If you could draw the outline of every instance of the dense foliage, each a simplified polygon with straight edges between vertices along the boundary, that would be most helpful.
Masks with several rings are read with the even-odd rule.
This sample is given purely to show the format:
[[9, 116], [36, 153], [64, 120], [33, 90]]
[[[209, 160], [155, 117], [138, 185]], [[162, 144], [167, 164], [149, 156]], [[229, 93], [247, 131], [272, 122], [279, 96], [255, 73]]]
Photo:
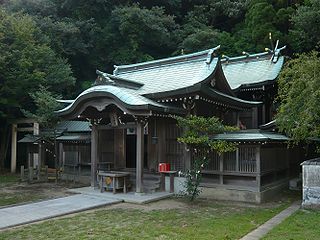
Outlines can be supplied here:
[[29, 95], [43, 85], [51, 93], [58, 92], [65, 98], [74, 98], [85, 88], [89, 87], [94, 79], [96, 69], [111, 72], [114, 64], [126, 64], [206, 49], [221, 44], [221, 54], [231, 55], [239, 55], [244, 51], [251, 53], [264, 51], [264, 47], [270, 47], [269, 32], [272, 32], [273, 40], [280, 39], [280, 44], [288, 46], [286, 55], [291, 56], [293, 52], [303, 52], [318, 49], [320, 30], [318, 22], [320, 11], [320, 0], [180, 0], [136, 0], [132, 1], [122, 0], [0, 0], [0, 121], [1, 125], [0, 134], [3, 138], [0, 142], [0, 164], [2, 162], [6, 146], [2, 145], [8, 134], [8, 122], [12, 119], [22, 116], [21, 109], [35, 110], [35, 104]]
[[183, 194], [190, 198], [191, 201], [195, 199], [200, 193], [199, 185], [201, 181], [202, 173], [201, 174], [202, 169], [206, 166], [208, 160], [208, 156], [211, 151], [216, 151], [220, 155], [226, 152], [231, 152], [236, 150], [237, 144], [230, 142], [219, 140], [214, 140], [212, 137], [217, 134], [222, 133], [238, 130], [238, 128], [224, 125], [218, 118], [214, 117], [207, 118], [199, 116], [190, 115], [185, 118], [181, 117], [176, 117], [177, 122], [179, 127], [183, 129], [183, 133], [181, 137], [178, 138], [178, 141], [185, 144], [191, 152], [192, 158], [191, 168], [185, 173], [186, 179], [185, 186], [185, 191]]
[[277, 125], [279, 126], [280, 130], [286, 132], [292, 139], [294, 144], [300, 142], [316, 137], [320, 137], [320, 110], [319, 106], [320, 92], [320, 60], [319, 53], [315, 52], [307, 54], [302, 54], [297, 58], [292, 60], [287, 63], [279, 78], [279, 92], [278, 99], [281, 103], [277, 116]]
[[317, 21], [319, 13], [319, 0], [310, 0], [306, 1], [298, 0], [206, 0], [202, 1], [180, 0], [149, 1], [145, 0], [126, 1], [99, 0], [4, 0], [1, 7], [11, 13], [22, 12], [31, 16], [55, 53], [66, 59], [71, 66], [77, 81], [76, 88], [71, 97], [75, 96], [82, 90], [90, 85], [95, 76], [95, 68], [111, 72], [114, 64], [126, 64], [173, 55], [201, 50], [221, 44], [221, 53], [228, 55], [239, 55], [244, 51], [249, 52], [261, 52], [266, 47], [270, 47], [269, 32], [272, 32], [273, 40], [280, 39], [283, 45], [288, 45], [289, 55], [294, 51], [300, 51], [311, 50], [317, 46], [319, 33]]
[[31, 98], [30, 94], [38, 91], [41, 85], [46, 86], [49, 91], [64, 94], [68, 92], [74, 83], [71, 69], [66, 60], [60, 57], [49, 45], [48, 40], [38, 27], [32, 17], [19, 13], [9, 14], [0, 9], [0, 138], [0, 167], [2, 167], [8, 146], [9, 137], [9, 126], [12, 120], [23, 116], [21, 109], [27, 109], [34, 110], [35, 106]]

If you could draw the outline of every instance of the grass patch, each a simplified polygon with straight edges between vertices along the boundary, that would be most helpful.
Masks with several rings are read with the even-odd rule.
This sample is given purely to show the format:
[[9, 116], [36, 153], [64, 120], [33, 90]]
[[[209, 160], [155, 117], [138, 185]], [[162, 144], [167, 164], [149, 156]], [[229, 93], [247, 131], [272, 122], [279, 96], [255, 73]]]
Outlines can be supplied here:
[[82, 213], [75, 216], [59, 219], [47, 221], [43, 223], [32, 225], [17, 229], [5, 231], [1, 233], [1, 239], [108, 239], [237, 239], [241, 237], [266, 221], [282, 210], [288, 205], [283, 204], [268, 208], [258, 207], [247, 207], [236, 205], [223, 205], [215, 203], [203, 202], [198, 202], [194, 204], [186, 204], [186, 207], [180, 209], [153, 210], [147, 211], [139, 209], [119, 208], [105, 208], [92, 212]]
[[0, 193], [0, 206], [5, 206], [10, 205], [27, 202], [38, 200], [42, 198], [42, 196], [41, 195], [37, 195], [33, 193]]
[[5, 175], [0, 175], [0, 184], [2, 185], [6, 184], [5, 185], [9, 184], [16, 183], [19, 181], [19, 177], [17, 175], [9, 174], [3, 174]]
[[23, 187], [17, 186], [20, 184], [18, 184], [20, 179], [19, 179], [18, 175], [8, 174], [2, 174], [4, 175], [0, 175], [0, 206], [3, 206], [15, 204], [32, 201], [36, 200], [41, 198], [41, 196], [33, 191], [26, 191]]
[[271, 231], [262, 239], [267, 240], [296, 240], [301, 239], [310, 240], [319, 239], [320, 233], [320, 229], [318, 225], [320, 221], [320, 211], [312, 210], [299, 210], [284, 221], [279, 225], [277, 226]]
[[54, 185], [46, 183], [32, 184], [25, 182], [20, 182], [19, 174], [17, 175], [6, 173], [2, 173], [0, 176], [0, 207], [23, 203], [45, 199], [51, 198], [57, 196], [63, 195], [57, 193], [62, 190], [60, 190], [59, 186]]

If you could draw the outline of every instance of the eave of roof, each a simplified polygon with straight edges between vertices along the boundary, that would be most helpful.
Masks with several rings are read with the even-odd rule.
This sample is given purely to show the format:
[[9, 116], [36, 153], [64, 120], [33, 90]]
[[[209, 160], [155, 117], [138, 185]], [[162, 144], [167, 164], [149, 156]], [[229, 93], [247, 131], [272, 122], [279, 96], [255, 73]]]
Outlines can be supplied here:
[[270, 141], [275, 142], [286, 142], [290, 140], [287, 136], [277, 133], [272, 132], [260, 131], [256, 129], [251, 129], [253, 130], [242, 130], [234, 132], [229, 132], [221, 134], [217, 134], [211, 137], [212, 140], [222, 140], [234, 142], [266, 142]]
[[79, 135], [64, 135], [56, 138], [57, 141], [76, 142], [90, 142], [91, 140], [91, 136], [89, 135], [81, 135], [77, 134]]
[[[135, 90], [127, 89], [109, 85], [100, 85], [89, 88], [78, 96], [74, 101], [74, 102], [65, 108], [55, 112], [59, 115], [62, 116], [68, 115], [75, 111], [76, 107], [83, 102], [89, 101], [90, 99], [103, 98], [109, 98], [113, 100], [120, 105], [124, 106], [128, 112], [133, 111], [145, 110], [150, 111], [154, 111], [166, 113], [179, 114], [184, 114], [185, 110], [181, 108], [173, 107], [158, 103], [143, 96], [137, 94]], [[150, 115], [150, 113], [147, 114]]]
[[26, 135], [21, 139], [17, 142], [20, 143], [38, 143], [41, 139], [41, 137], [40, 136], [36, 136], [31, 134], [28, 134]]
[[204, 87], [203, 88], [202, 86], [201, 91], [208, 95], [212, 97], [220, 100], [224, 102], [228, 103], [233, 106], [236, 106], [244, 108], [250, 108], [255, 107], [262, 104], [262, 102], [253, 101], [249, 101], [245, 100], [222, 93], [212, 88]]

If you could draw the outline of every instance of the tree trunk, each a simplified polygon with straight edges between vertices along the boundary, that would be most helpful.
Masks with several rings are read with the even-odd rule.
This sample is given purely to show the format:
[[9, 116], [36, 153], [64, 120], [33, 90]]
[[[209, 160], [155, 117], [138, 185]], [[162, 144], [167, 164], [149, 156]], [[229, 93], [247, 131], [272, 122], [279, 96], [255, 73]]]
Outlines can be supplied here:
[[10, 139], [10, 127], [8, 124], [4, 124], [0, 129], [0, 170], [3, 170], [5, 166], [5, 162], [7, 155]]

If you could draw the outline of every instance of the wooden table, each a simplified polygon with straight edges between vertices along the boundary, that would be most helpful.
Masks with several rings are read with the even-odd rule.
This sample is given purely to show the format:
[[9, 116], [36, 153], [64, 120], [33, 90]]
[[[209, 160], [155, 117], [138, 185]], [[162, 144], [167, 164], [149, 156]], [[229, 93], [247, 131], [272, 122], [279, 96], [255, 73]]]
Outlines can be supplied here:
[[[127, 183], [128, 185], [126, 178], [130, 176], [130, 173], [126, 172], [107, 171], [99, 171], [97, 174], [99, 179], [100, 187], [101, 192], [103, 192], [106, 186], [107, 188], [108, 184], [106, 184], [106, 179], [109, 178], [107, 177], [112, 178], [112, 186], [113, 194], [117, 193], [116, 192], [116, 189], [120, 189], [123, 188], [123, 193], [126, 193], [127, 191]], [[123, 179], [123, 186], [121, 183], [121, 179]]]
[[169, 174], [170, 180], [170, 193], [173, 193], [174, 191], [174, 177], [177, 172], [178, 171], [163, 171], [161, 172], [160, 173], [161, 178], [160, 182], [161, 180], [161, 185], [160, 187], [161, 191], [165, 191], [165, 175], [168, 174]]

